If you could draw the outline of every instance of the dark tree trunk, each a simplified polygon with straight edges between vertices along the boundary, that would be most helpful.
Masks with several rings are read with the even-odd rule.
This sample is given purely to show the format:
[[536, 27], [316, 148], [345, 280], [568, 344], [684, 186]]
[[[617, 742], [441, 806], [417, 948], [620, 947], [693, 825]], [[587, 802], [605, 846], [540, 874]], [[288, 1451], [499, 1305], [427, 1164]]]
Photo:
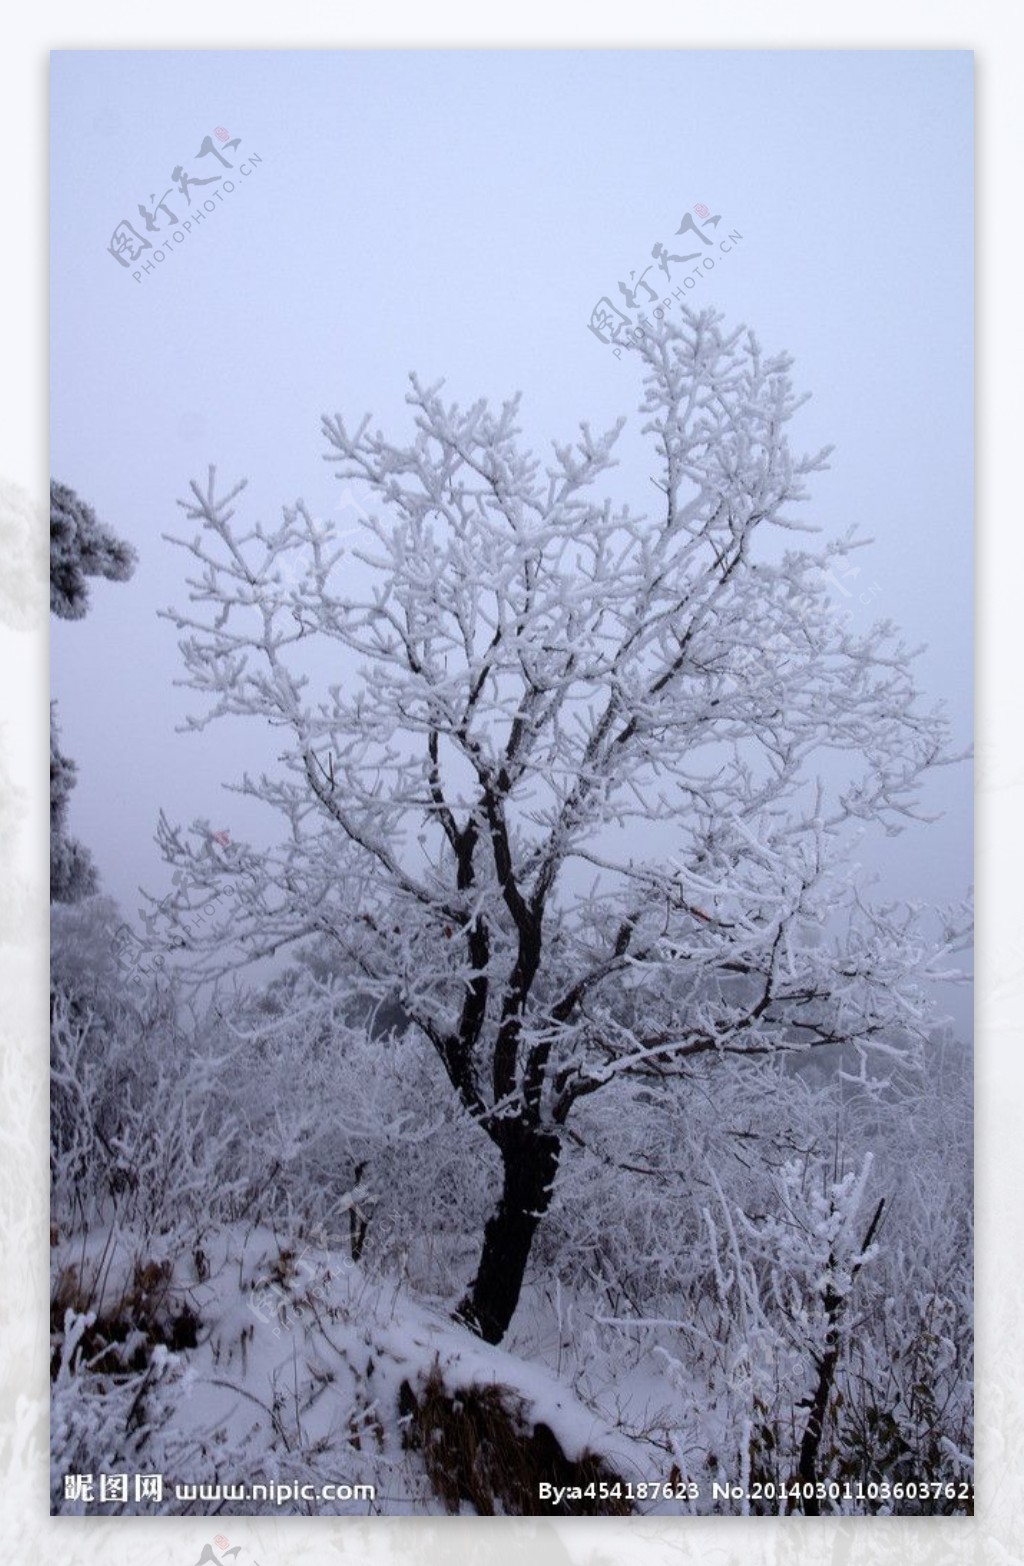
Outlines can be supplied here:
[[534, 1235], [550, 1203], [559, 1160], [560, 1138], [520, 1122], [506, 1123], [499, 1143], [503, 1166], [503, 1184], [498, 1206], [485, 1226], [482, 1251], [475, 1279], [456, 1314], [486, 1341], [495, 1345], [502, 1340], [517, 1306]]
[[[358, 1263], [362, 1257], [369, 1221], [369, 1217], [356, 1205], [349, 1207], [350, 1251], [352, 1260]], [[365, 1160], [354, 1165], [354, 1179], [357, 1187], [366, 1169]]]

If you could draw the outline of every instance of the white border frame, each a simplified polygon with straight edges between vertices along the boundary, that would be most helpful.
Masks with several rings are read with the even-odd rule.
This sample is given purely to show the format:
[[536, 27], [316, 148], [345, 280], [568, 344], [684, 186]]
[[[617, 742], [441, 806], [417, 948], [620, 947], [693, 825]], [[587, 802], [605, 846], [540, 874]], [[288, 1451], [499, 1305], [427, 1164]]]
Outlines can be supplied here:
[[[1014, 667], [1022, 559], [1013, 394], [1020, 391], [1010, 345], [1020, 341], [1019, 158], [1022, 136], [1021, 20], [994, 0], [871, 0], [827, 11], [812, 0], [778, 0], [769, 12], [754, 0], [689, 0], [685, 7], [655, 0], [628, 15], [631, 30], [581, 4], [531, 0], [487, 19], [464, 3], [395, 3], [350, 14], [325, 0], [311, 0], [286, 34], [254, 33], [254, 8], [229, 0], [211, 6], [180, 0], [170, 18], [96, 0], [86, 27], [76, 6], [55, 2], [8, 16], [0, 65], [0, 113], [4, 121], [3, 367], [0, 377], [0, 646], [5, 674], [0, 737], [5, 767], [28, 801], [0, 897], [0, 1066], [4, 1111], [0, 1127], [0, 1538], [12, 1560], [191, 1566], [214, 1528], [202, 1519], [50, 1519], [47, 1513], [46, 1182], [45, 980], [47, 608], [42, 568], [30, 568], [26, 503], [46, 495], [47, 56], [51, 48], [304, 48], [465, 47], [974, 49], [978, 131], [978, 848], [981, 942], [978, 982], [978, 1513], [975, 1519], [659, 1519], [641, 1520], [231, 1519], [234, 1535], [266, 1566], [345, 1556], [370, 1563], [406, 1557], [426, 1563], [530, 1558], [540, 1563], [736, 1562], [820, 1566], [830, 1562], [1024, 1561], [1020, 1514], [1024, 1491], [1024, 1354], [1021, 1350], [1024, 1158], [1024, 1067], [1012, 1052], [1024, 1004], [1024, 733]], [[0, 822], [15, 802], [0, 768]], [[22, 575], [12, 582], [9, 563], [20, 539]]]

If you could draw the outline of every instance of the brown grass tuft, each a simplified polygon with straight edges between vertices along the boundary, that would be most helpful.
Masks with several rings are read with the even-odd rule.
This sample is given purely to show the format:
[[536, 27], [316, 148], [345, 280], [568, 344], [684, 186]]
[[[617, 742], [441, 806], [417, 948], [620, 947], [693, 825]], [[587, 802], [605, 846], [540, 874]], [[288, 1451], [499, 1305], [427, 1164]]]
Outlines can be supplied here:
[[[509, 1387], [501, 1385], [473, 1386], [450, 1393], [436, 1363], [417, 1393], [407, 1380], [400, 1388], [399, 1411], [405, 1418], [404, 1445], [421, 1452], [431, 1485], [449, 1513], [456, 1514], [462, 1502], [469, 1502], [480, 1516], [493, 1516], [500, 1509], [504, 1515], [631, 1515], [633, 1506], [621, 1496], [626, 1484], [596, 1453], [584, 1452], [578, 1460], [568, 1458], [547, 1424], [530, 1425], [523, 1400]], [[563, 1488], [595, 1486], [594, 1498], [564, 1499], [558, 1504], [538, 1499], [541, 1481]], [[620, 1489], [620, 1496], [599, 1497], [601, 1484]]]
[[95, 1371], [113, 1375], [146, 1369], [155, 1346], [160, 1343], [175, 1351], [196, 1346], [199, 1318], [186, 1302], [177, 1301], [171, 1289], [171, 1263], [136, 1261], [131, 1280], [120, 1296], [108, 1304], [96, 1299], [97, 1287], [95, 1278], [82, 1282], [77, 1266], [64, 1267], [56, 1279], [51, 1296], [51, 1377], [55, 1377], [60, 1366], [65, 1314], [68, 1308], [80, 1314], [94, 1313], [95, 1319], [82, 1335], [79, 1354]]

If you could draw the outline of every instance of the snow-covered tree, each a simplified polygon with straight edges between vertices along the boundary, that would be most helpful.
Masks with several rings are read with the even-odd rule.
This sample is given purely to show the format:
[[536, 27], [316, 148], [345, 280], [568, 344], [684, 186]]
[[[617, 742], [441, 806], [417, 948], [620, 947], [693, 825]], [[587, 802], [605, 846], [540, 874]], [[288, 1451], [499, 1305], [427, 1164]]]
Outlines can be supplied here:
[[[155, 906], [154, 928], [197, 953], [196, 979], [224, 973], [313, 934], [335, 943], [369, 995], [393, 997], [437, 1052], [454, 1094], [500, 1155], [503, 1184], [460, 1315], [489, 1341], [500, 1341], [514, 1313], [537, 1225], [548, 1207], [574, 1105], [631, 1074], [675, 1078], [683, 1095], [693, 1056], [751, 1056], [839, 1043], [886, 1050], [924, 1033], [924, 987], [958, 937], [926, 941], [911, 913], [869, 906], [849, 867], [850, 843], [871, 824], [893, 833], [916, 815], [921, 776], [947, 757], [944, 719], [920, 708], [908, 651], [885, 624], [860, 634], [834, 613], [829, 576], [858, 541], [850, 534], [815, 553], [771, 541], [802, 530], [794, 511], [828, 454], [793, 455], [785, 431], [797, 408], [786, 356], [765, 357], [753, 336], [706, 312], [651, 334], [634, 351], [644, 368], [643, 432], [651, 441], [658, 508], [646, 516], [597, 495], [622, 426], [556, 447], [547, 467], [519, 445], [518, 400], [460, 408], [412, 377], [416, 435], [404, 445], [335, 414], [322, 424], [340, 480], [366, 485], [365, 543], [353, 549], [299, 501], [275, 528], [238, 526], [233, 505], [245, 483], [220, 493], [214, 469], [181, 505], [202, 530], [181, 543], [195, 559], [190, 609], [167, 611], [182, 633], [187, 685], [211, 701], [192, 726], [239, 714], [273, 725], [282, 747], [280, 772], [244, 777], [237, 788], [280, 813], [284, 830], [276, 848], [216, 844], [200, 824], [191, 836], [161, 818], [160, 839], [178, 889]], [[194, 912], [218, 894], [217, 914], [197, 932]]]
[[98, 884], [97, 872], [88, 848], [68, 833], [67, 826], [68, 801], [76, 780], [77, 766], [59, 748], [59, 727], [51, 704], [50, 736], [50, 902], [73, 903], [95, 894]]
[[136, 552], [99, 521], [93, 509], [67, 485], [51, 480], [50, 491], [50, 559], [51, 611], [62, 618], [77, 619], [84, 617], [89, 607], [89, 576], [100, 576], [110, 580], [125, 581], [131, 576], [137, 559]]
[[[134, 571], [136, 551], [99, 522], [93, 510], [68, 486], [51, 480], [50, 493], [50, 611], [63, 619], [81, 619], [89, 609], [89, 576], [101, 576], [111, 580], [126, 581]], [[51, 902], [75, 902], [96, 892], [97, 874], [88, 849], [67, 834], [66, 821], [69, 795], [75, 783], [76, 765], [59, 750], [59, 731], [51, 706], [50, 767]]]

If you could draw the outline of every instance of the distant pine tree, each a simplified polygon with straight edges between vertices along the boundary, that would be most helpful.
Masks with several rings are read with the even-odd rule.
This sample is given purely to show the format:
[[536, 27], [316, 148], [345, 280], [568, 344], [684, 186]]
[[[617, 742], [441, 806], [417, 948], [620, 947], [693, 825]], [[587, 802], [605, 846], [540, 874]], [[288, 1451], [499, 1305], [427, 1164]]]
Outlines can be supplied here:
[[77, 619], [83, 618], [89, 607], [88, 576], [99, 576], [118, 581], [128, 580], [138, 559], [135, 550], [99, 522], [93, 509], [69, 487], [51, 480], [50, 561], [51, 583], [51, 611], [62, 618]]
[[[50, 564], [51, 570], [51, 612], [65, 619], [82, 619], [89, 608], [88, 576], [101, 576], [118, 582], [130, 578], [137, 560], [136, 551], [100, 523], [91, 507], [67, 486], [51, 480]], [[98, 875], [88, 849], [67, 833], [68, 797], [75, 784], [76, 766], [58, 747], [59, 731], [51, 703], [50, 769], [51, 901], [74, 903], [97, 892]]]
[[74, 903], [95, 893], [98, 886], [98, 876], [89, 850], [67, 833], [68, 798], [75, 783], [77, 768], [75, 763], [61, 752], [58, 742], [59, 730], [51, 704], [50, 752], [50, 902]]

